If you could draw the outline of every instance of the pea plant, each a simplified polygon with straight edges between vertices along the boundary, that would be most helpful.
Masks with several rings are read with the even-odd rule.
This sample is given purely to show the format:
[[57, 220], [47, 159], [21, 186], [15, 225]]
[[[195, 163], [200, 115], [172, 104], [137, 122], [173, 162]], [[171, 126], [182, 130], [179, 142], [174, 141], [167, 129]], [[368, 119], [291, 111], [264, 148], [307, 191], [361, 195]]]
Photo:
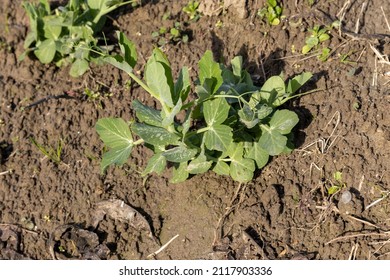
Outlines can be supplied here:
[[65, 5], [52, 10], [48, 0], [40, 0], [37, 6], [29, 2], [24, 2], [23, 6], [29, 17], [30, 25], [30, 31], [25, 40], [24, 47], [26, 50], [20, 58], [22, 60], [27, 54], [32, 52], [39, 60], [41, 63], [46, 64], [53, 62], [59, 67], [71, 64], [70, 75], [74, 77], [80, 76], [86, 72], [89, 68], [89, 63], [98, 60], [99, 56], [93, 55], [95, 51], [100, 52], [104, 51], [99, 45], [99, 40], [98, 36], [105, 24], [107, 14], [121, 6], [131, 3], [136, 3], [135, 0], [128, 1], [118, 0], [71, 0]]
[[336, 21], [331, 24], [331, 25], [323, 27], [316, 25], [311, 29], [308, 30], [311, 32], [310, 36], [305, 39], [305, 44], [302, 48], [302, 54], [307, 54], [313, 50], [316, 50], [320, 49], [319, 55], [317, 56], [319, 60], [323, 61], [324, 62], [328, 59], [330, 55], [331, 49], [327, 47], [322, 47], [322, 49], [321, 50], [320, 47], [323, 43], [329, 40], [330, 40], [331, 36], [329, 33], [332, 28], [337, 28], [340, 22]]
[[287, 86], [280, 76], [272, 76], [260, 87], [255, 86], [248, 72], [243, 69], [242, 58], [238, 56], [231, 60], [231, 67], [227, 67], [214, 61], [212, 51], [207, 51], [198, 63], [199, 73], [195, 88], [197, 98], [192, 100], [188, 97], [192, 86], [188, 67], [182, 67], [176, 80], [173, 76], [170, 63], [165, 55], [160, 49], [156, 48], [146, 63], [143, 80], [132, 71], [136, 64], [137, 56], [134, 44], [125, 37], [123, 33], [118, 32], [121, 55], [104, 57], [105, 61], [123, 70], [160, 104], [160, 109], [149, 107], [137, 100], [132, 103], [137, 119], [128, 123], [120, 118], [105, 118], [97, 120], [96, 129], [102, 140], [109, 149], [102, 157], [101, 168], [103, 173], [110, 164], [124, 164], [128, 159], [134, 146], [143, 144], [154, 152], [142, 175], [153, 173], [162, 174], [166, 168], [168, 161], [173, 166], [171, 182], [175, 183], [184, 181], [192, 175], [206, 172], [211, 170], [221, 175], [227, 175], [240, 182], [247, 182], [253, 178], [255, 170], [263, 168], [272, 156], [290, 152], [292, 148], [292, 130], [299, 120], [296, 113], [287, 109], [277, 109], [291, 99], [307, 93], [296, 94], [297, 90], [311, 78], [311, 73], [303, 73], [289, 80]]
[[258, 16], [262, 19], [266, 19], [269, 24], [272, 25], [279, 25], [282, 17], [283, 8], [282, 7], [278, 0], [266, 0], [266, 5], [262, 8], [258, 10]]

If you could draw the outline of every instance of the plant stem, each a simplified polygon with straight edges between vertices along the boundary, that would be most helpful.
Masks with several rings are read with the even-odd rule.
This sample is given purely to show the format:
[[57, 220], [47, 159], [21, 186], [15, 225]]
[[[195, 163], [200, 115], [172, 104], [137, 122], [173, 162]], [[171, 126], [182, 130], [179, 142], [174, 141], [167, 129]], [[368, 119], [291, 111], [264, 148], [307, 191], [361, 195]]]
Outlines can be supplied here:
[[145, 141], [141, 138], [142, 139], [139, 139], [133, 142], [133, 145], [137, 145], [145, 143], [143, 142]]

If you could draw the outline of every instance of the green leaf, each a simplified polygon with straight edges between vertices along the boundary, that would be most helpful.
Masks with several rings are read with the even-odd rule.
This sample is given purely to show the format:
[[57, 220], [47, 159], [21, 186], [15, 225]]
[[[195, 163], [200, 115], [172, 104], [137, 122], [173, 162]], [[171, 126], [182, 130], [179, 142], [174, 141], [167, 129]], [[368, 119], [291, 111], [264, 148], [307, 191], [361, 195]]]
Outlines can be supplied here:
[[285, 84], [283, 80], [280, 76], [273, 76], [268, 79], [267, 80], [261, 88], [261, 90], [254, 92], [251, 97], [249, 104], [252, 108], [256, 107], [259, 103], [264, 103], [264, 101], [268, 103], [271, 107], [277, 98], [282, 97], [285, 95]]
[[212, 164], [212, 161], [207, 161], [207, 157], [203, 154], [200, 154], [198, 157], [190, 162], [187, 167], [187, 172], [191, 174], [198, 174], [206, 172], [209, 170]]
[[34, 52], [34, 53], [41, 63], [46, 64], [52, 62], [55, 56], [56, 51], [56, 47], [55, 40], [51, 39], [47, 39], [43, 41], [37, 46], [37, 48]]
[[211, 91], [210, 94], [214, 94], [222, 84], [223, 83], [222, 72], [222, 71], [219, 64], [218, 63], [214, 61], [212, 52], [210, 51], [206, 51], [202, 58], [200, 60], [198, 65], [199, 67], [199, 77], [200, 85], [203, 85], [207, 78], [208, 79], [212, 81], [212, 85], [210, 88]]
[[133, 145], [133, 138], [128, 125], [123, 119], [119, 118], [103, 118], [98, 120], [96, 124], [96, 129], [99, 135], [102, 140], [108, 147], [113, 148], [120, 148], [129, 146]]
[[77, 59], [72, 65], [70, 69], [69, 74], [73, 77], [78, 77], [83, 75], [89, 68], [89, 62], [84, 59]]
[[170, 132], [163, 128], [149, 125], [140, 123], [134, 123], [132, 126], [132, 131], [138, 135], [140, 137], [147, 143], [158, 146], [162, 146], [171, 145], [177, 144], [177, 140], [180, 138], [177, 135]]
[[243, 61], [242, 56], [236, 56], [231, 60], [232, 70], [232, 71], [234, 75], [238, 80], [238, 82], [241, 78], [242, 69], [242, 65]]
[[261, 127], [262, 133], [261, 138], [260, 136], [259, 143], [260, 147], [268, 152], [268, 154], [272, 156], [277, 155], [283, 152], [285, 148], [287, 141], [287, 137], [281, 134], [279, 131], [275, 130], [271, 130], [270, 127], [266, 126], [267, 125], [262, 125]]
[[302, 54], [306, 54], [310, 52], [313, 47], [313, 46], [308, 45], [304, 45], [302, 48]]
[[216, 164], [213, 169], [213, 171], [219, 175], [230, 175], [230, 168], [228, 164], [226, 162], [219, 160]]
[[318, 38], [319, 42], [323, 42], [330, 39], [330, 35], [325, 33], [321, 34]]
[[124, 61], [133, 68], [136, 64], [137, 60], [137, 54], [136, 50], [135, 45], [132, 41], [129, 40], [123, 32], [117, 31], [118, 42], [122, 53], [124, 56]]
[[246, 104], [238, 111], [238, 116], [240, 117], [240, 121], [248, 128], [250, 129], [257, 125], [259, 122], [259, 118], [258, 120], [257, 116], [253, 110]]
[[100, 163], [101, 173], [103, 173], [107, 168], [107, 167], [113, 164], [121, 165], [125, 163], [128, 159], [131, 153], [132, 147], [132, 146], [127, 149], [112, 149], [107, 152], [103, 154], [101, 164]]
[[179, 76], [174, 86], [174, 100], [175, 104], [177, 102], [180, 97], [183, 103], [187, 98], [190, 90], [191, 80], [190, 82], [189, 72], [187, 67], [183, 67], [180, 71]]
[[312, 78], [313, 74], [309, 72], [305, 72], [301, 74], [296, 76], [288, 82], [287, 91], [290, 95], [293, 94], [307, 82]]
[[333, 175], [333, 177], [336, 181], [341, 182], [342, 182], [342, 172], [338, 171], [336, 171]]
[[184, 146], [180, 146], [167, 150], [162, 153], [163, 155], [168, 161], [177, 163], [186, 162], [194, 157], [197, 153], [197, 149], [190, 149]]
[[44, 37], [48, 39], [50, 39], [57, 40], [62, 32], [63, 18], [58, 16], [49, 16], [45, 18], [43, 30], [44, 30]]
[[270, 94], [271, 92], [276, 91], [278, 97], [284, 95], [285, 93], [285, 84], [283, 80], [280, 76], [273, 76], [266, 80], [266, 81], [262, 87], [261, 88], [261, 92], [268, 93]]
[[161, 154], [163, 153], [157, 153], [150, 158], [147, 165], [145, 169], [142, 173], [142, 176], [145, 176], [150, 173], [155, 172], [160, 176], [165, 169], [166, 165], [166, 158]]
[[247, 150], [246, 158], [249, 158], [255, 160], [258, 169], [264, 168], [263, 167], [268, 163], [269, 159], [269, 155], [266, 150], [262, 148], [260, 144], [257, 142], [253, 143], [246, 143], [250, 146], [249, 147]]
[[240, 159], [233, 159], [230, 165], [230, 174], [232, 178], [236, 181], [243, 182], [247, 182], [251, 180], [252, 180], [254, 171], [255, 171], [255, 165], [253, 160], [249, 159], [242, 158]]
[[182, 101], [180, 98], [175, 106], [174, 106], [169, 114], [170, 115], [165, 116], [165, 114], [166, 113], [162, 112], [163, 118], [162, 126], [164, 127], [168, 127], [173, 124], [174, 124], [174, 119], [177, 114], [181, 111], [182, 105]]
[[217, 99], [205, 101], [203, 105], [204, 117], [208, 126], [212, 126], [215, 124], [221, 124], [227, 119], [230, 107], [226, 100], [223, 98], [215, 98]]
[[172, 172], [172, 176], [170, 180], [171, 183], [177, 183], [184, 182], [189, 176], [189, 174], [186, 169], [187, 169], [187, 162], [183, 162], [176, 166], [175, 166]]
[[233, 139], [232, 129], [228, 126], [224, 125], [219, 125], [215, 124], [206, 131], [204, 135], [204, 139], [206, 147], [211, 150], [226, 151]]
[[162, 124], [161, 111], [155, 109], [147, 106], [143, 104], [139, 101], [135, 99], [132, 103], [133, 108], [136, 112], [136, 116], [140, 121], [153, 126], [162, 127]]
[[50, 8], [50, 4], [48, 0], [40, 0], [40, 2], [43, 6], [44, 7], [47, 14], [50, 14], [51, 10]]
[[258, 110], [257, 113], [258, 118], [261, 120], [267, 117], [273, 112], [273, 108], [269, 106], [266, 104], [262, 104]]
[[316, 37], [310, 36], [312, 37], [308, 37], [305, 42], [306, 42], [306, 45], [312, 48], [313, 47], [318, 45], [319, 43], [319, 39]]
[[328, 190], [328, 195], [331, 195], [337, 192], [341, 189], [340, 186], [333, 185], [335, 186], [331, 186]]
[[271, 119], [269, 125], [270, 123], [271, 130], [276, 130], [282, 134], [284, 135], [290, 133], [292, 129], [299, 121], [299, 119], [296, 113], [292, 111], [285, 109], [283, 110], [277, 110], [273, 115]]
[[119, 55], [114, 55], [116, 56], [112, 56], [104, 57], [103, 60], [104, 62], [108, 63], [121, 70], [126, 72], [127, 73], [131, 73], [133, 70], [133, 68], [125, 61], [123, 57]]
[[280, 24], [280, 19], [278, 18], [274, 18], [270, 23], [270, 24], [275, 26]]
[[173, 101], [172, 99], [171, 88], [168, 82], [168, 77], [166, 76], [165, 69], [162, 63], [157, 61], [154, 59], [149, 59], [146, 68], [145, 73], [145, 77], [148, 87], [154, 92], [161, 103], [165, 104], [171, 108], [174, 107]]
[[96, 124], [96, 130], [102, 140], [111, 150], [104, 154], [102, 160], [101, 164], [101, 168], [102, 172], [110, 165], [114, 163], [120, 165], [126, 162], [131, 152], [133, 145], [133, 138], [129, 128], [125, 121], [119, 118], [104, 118], [99, 120]]

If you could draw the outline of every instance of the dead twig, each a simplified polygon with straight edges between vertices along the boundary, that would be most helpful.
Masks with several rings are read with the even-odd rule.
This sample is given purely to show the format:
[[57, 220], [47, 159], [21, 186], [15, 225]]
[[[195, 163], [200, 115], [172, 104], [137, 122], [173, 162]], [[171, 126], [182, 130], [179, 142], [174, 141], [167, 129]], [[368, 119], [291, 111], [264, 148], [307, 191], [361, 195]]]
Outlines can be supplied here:
[[9, 169], [11, 170], [7, 170], [3, 172], [0, 172], [0, 176], [5, 175], [11, 173], [12, 173], [13, 170]]
[[160, 253], [167, 248], [170, 244], [171, 243], [178, 237], [179, 237], [179, 234], [176, 235], [168, 241], [168, 242], [155, 252], [148, 255], [147, 258], [147, 259], [154, 258]]
[[381, 5], [381, 9], [386, 23], [389, 30], [390, 32], [390, 25], [385, 13], [383, 8]]
[[355, 25], [355, 33], [358, 34], [360, 29], [360, 20], [366, 8], [367, 4], [365, 1], [362, 5], [362, 7], [359, 15]]
[[334, 242], [336, 242], [346, 240], [353, 238], [365, 237], [374, 236], [388, 236], [390, 235], [390, 231], [386, 231], [388, 232], [378, 233], [369, 233], [351, 234], [347, 235], [338, 237], [331, 240], [325, 243], [324, 245], [328, 245]]
[[350, 254], [348, 258], [348, 260], [355, 260], [356, 258], [357, 251], [359, 246], [358, 244], [354, 244], [352, 247]]

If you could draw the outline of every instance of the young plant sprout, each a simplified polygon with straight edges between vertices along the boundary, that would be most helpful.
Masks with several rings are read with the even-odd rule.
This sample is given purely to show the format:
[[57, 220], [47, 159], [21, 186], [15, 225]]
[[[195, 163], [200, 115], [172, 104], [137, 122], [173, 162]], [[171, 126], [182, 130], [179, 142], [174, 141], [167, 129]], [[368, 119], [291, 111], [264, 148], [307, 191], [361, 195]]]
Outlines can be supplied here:
[[145, 66], [144, 81], [133, 72], [137, 57], [134, 45], [122, 32], [118, 32], [119, 43], [122, 55], [104, 57], [104, 60], [124, 71], [160, 104], [160, 110], [142, 104], [138, 99], [132, 103], [137, 119], [129, 124], [121, 118], [104, 118], [97, 121], [96, 129], [109, 151], [103, 154], [101, 165], [102, 173], [111, 164], [124, 164], [128, 159], [134, 147], [143, 144], [154, 152], [142, 175], [153, 173], [162, 174], [167, 166], [168, 161], [173, 166], [171, 182], [177, 183], [186, 180], [192, 175], [203, 173], [212, 170], [218, 174], [231, 176], [235, 181], [246, 182], [253, 178], [255, 170], [263, 168], [272, 156], [288, 153], [293, 149], [292, 139], [293, 135], [292, 131], [299, 120], [296, 113], [287, 109], [278, 109], [287, 101], [304, 94], [296, 94], [299, 88], [312, 77], [312, 73], [303, 73], [286, 82], [279, 76], [270, 77], [262, 87], [255, 86], [249, 74], [243, 67], [242, 57], [236, 57], [231, 60], [231, 69], [214, 61], [212, 52], [207, 50], [198, 63], [199, 73], [195, 87], [197, 98], [190, 101], [191, 80], [188, 67], [183, 67], [174, 80], [170, 63], [164, 53], [156, 47]]

